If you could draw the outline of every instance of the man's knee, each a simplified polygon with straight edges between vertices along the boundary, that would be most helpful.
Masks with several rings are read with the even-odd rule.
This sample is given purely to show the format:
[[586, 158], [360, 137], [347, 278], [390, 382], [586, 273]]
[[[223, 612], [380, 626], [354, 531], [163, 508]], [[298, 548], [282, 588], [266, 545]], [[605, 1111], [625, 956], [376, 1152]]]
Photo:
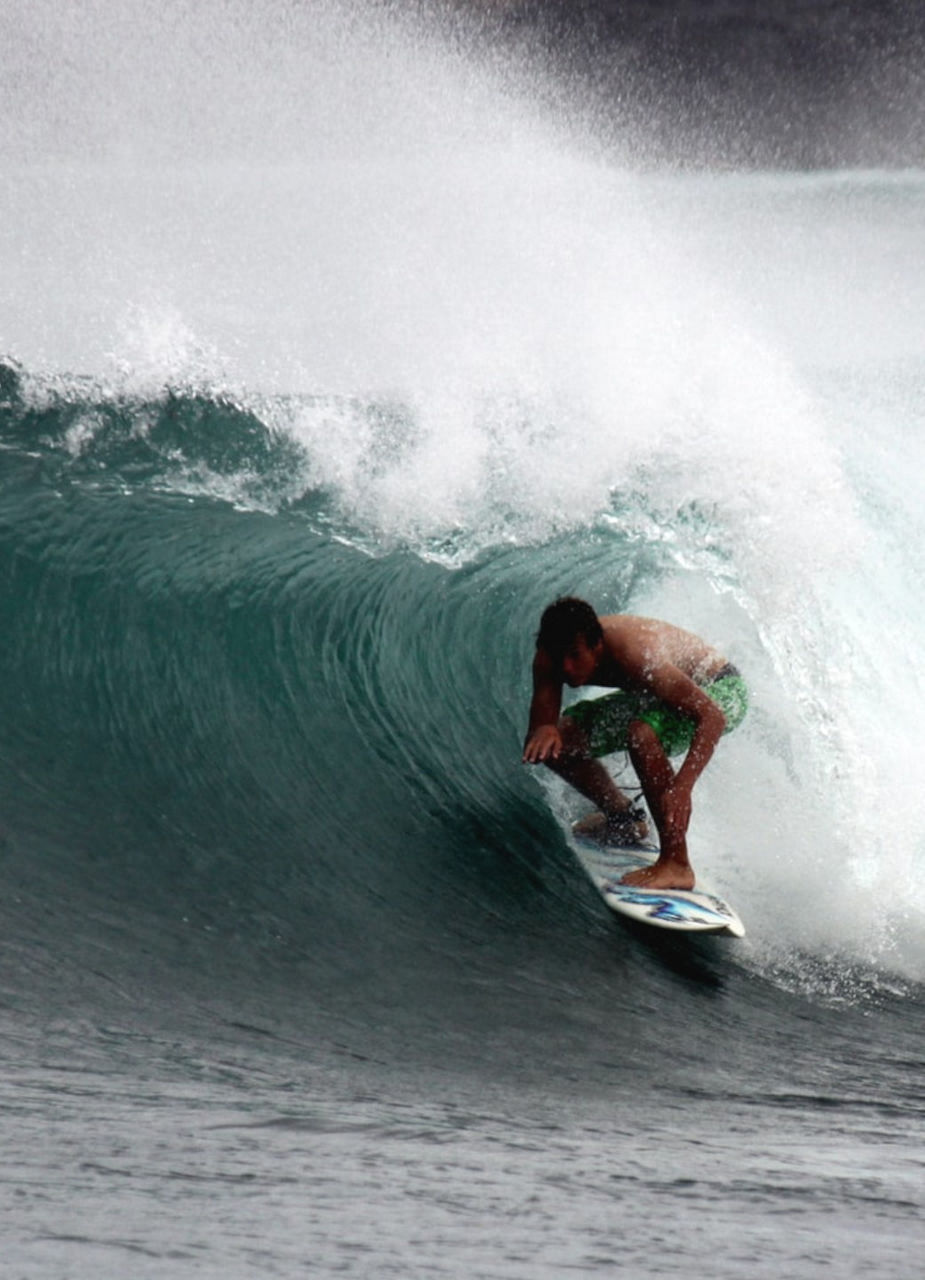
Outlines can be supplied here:
[[558, 726], [562, 743], [561, 757], [569, 759], [580, 758], [588, 758], [590, 754], [590, 743], [587, 733], [571, 718], [566, 715], [560, 719]]
[[650, 751], [654, 748], [660, 748], [661, 744], [653, 727], [644, 720], [634, 719], [628, 727], [627, 736], [627, 746], [631, 753], [644, 753]]

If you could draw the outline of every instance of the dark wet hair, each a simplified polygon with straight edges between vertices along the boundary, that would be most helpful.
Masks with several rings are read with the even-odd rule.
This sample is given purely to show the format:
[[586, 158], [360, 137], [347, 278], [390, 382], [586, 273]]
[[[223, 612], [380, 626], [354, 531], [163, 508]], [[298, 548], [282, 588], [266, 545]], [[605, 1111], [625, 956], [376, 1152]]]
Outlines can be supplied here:
[[562, 597], [546, 608], [542, 616], [535, 645], [549, 654], [555, 662], [560, 662], [568, 651], [581, 636], [591, 649], [603, 638], [603, 631], [597, 615], [591, 605], [577, 597]]

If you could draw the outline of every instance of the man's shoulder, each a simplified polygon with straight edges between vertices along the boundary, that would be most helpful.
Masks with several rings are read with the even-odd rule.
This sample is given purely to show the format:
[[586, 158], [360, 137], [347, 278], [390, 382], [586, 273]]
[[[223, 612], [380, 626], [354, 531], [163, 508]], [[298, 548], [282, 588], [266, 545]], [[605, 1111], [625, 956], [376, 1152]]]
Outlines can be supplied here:
[[649, 617], [628, 613], [614, 613], [600, 616], [599, 621], [604, 629], [614, 629], [622, 633], [631, 633], [656, 630], [667, 625]]
[[649, 619], [630, 614], [614, 614], [603, 616], [599, 619], [609, 648], [615, 653], [632, 651], [645, 648], [657, 635], [658, 624]]

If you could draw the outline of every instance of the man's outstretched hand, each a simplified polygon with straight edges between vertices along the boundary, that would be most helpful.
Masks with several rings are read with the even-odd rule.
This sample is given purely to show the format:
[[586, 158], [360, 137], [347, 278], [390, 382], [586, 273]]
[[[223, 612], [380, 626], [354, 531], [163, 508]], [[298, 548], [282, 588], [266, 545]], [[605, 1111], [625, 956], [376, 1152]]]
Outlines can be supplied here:
[[534, 764], [557, 758], [562, 750], [562, 738], [557, 726], [550, 724], [540, 726], [528, 736], [523, 753], [523, 762]]

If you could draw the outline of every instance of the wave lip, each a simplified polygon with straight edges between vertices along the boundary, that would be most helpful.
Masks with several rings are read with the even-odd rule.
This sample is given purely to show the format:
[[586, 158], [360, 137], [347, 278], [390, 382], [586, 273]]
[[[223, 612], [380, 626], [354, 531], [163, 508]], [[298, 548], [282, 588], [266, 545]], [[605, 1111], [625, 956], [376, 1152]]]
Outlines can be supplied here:
[[[707, 850], [731, 851], [718, 883], [760, 935], [765, 918], [778, 943], [756, 957], [761, 971], [776, 972], [781, 949], [795, 957], [785, 970], [805, 970], [800, 956], [831, 953], [916, 980], [915, 922], [874, 906], [879, 879], [901, 880], [914, 854], [898, 839], [876, 861], [843, 841], [861, 831], [853, 809], [870, 790], [872, 761], [857, 750], [855, 720], [894, 696], [871, 666], [871, 682], [853, 693], [837, 675], [856, 666], [867, 642], [850, 603], [816, 585], [816, 560], [793, 565], [790, 535], [782, 543], [754, 513], [741, 525], [734, 506], [670, 503], [680, 473], [631, 491], [614, 488], [583, 522], [530, 526], [538, 495], [497, 489], [484, 495], [485, 515], [444, 529], [415, 508], [418, 440], [413, 410], [395, 403], [285, 397], [270, 401], [182, 387], [144, 396], [110, 391], [80, 379], [40, 379], [6, 362], [1, 401], [7, 666], [5, 722], [13, 759], [36, 781], [31, 803], [11, 793], [8, 812], [28, 824], [37, 803], [47, 808], [56, 839], [69, 820], [56, 795], [86, 795], [85, 826], [117, 862], [127, 831], [140, 843], [133, 873], [138, 891], [169, 904], [167, 881], [145, 879], [162, 856], [186, 884], [241, 882], [233, 898], [245, 909], [254, 892], [252, 848], [277, 849], [265, 867], [275, 885], [297, 873], [301, 900], [330, 902], [345, 875], [337, 850], [353, 849], [365, 876], [390, 882], [399, 902], [417, 902], [398, 868], [427, 866], [433, 846], [464, 868], [474, 843], [488, 859], [513, 846], [518, 867], [531, 868], [550, 841], [542, 792], [517, 768], [532, 631], [547, 599], [576, 584], [602, 607], [676, 616], [732, 646], [756, 691], [754, 725], [706, 778], [697, 822]], [[357, 501], [395, 473], [407, 484], [405, 540], [384, 536]], [[334, 421], [355, 433], [356, 454], [333, 475], [303, 421]], [[787, 591], [750, 593], [759, 564], [773, 565]], [[558, 885], [572, 855], [554, 834], [549, 874]], [[779, 869], [780, 847], [813, 850], [792, 876]], [[307, 831], [328, 872], [313, 879], [299, 842]], [[511, 836], [509, 812], [527, 813], [532, 840]], [[733, 861], [738, 847], [751, 849], [760, 876]], [[819, 509], [795, 537], [806, 540], [829, 509]], [[44, 742], [67, 742], [43, 769]], [[837, 860], [849, 873], [833, 889], [829, 869]], [[108, 808], [119, 817], [112, 834], [99, 817]], [[216, 826], [215, 794], [230, 806]], [[826, 897], [833, 909], [823, 917], [811, 904]], [[512, 430], [530, 432], [518, 406]], [[866, 982], [845, 979], [844, 991], [863, 991]], [[409, 905], [414, 931], [429, 928]], [[808, 975], [805, 990], [821, 990], [825, 982]], [[871, 722], [868, 742], [884, 730]]]

